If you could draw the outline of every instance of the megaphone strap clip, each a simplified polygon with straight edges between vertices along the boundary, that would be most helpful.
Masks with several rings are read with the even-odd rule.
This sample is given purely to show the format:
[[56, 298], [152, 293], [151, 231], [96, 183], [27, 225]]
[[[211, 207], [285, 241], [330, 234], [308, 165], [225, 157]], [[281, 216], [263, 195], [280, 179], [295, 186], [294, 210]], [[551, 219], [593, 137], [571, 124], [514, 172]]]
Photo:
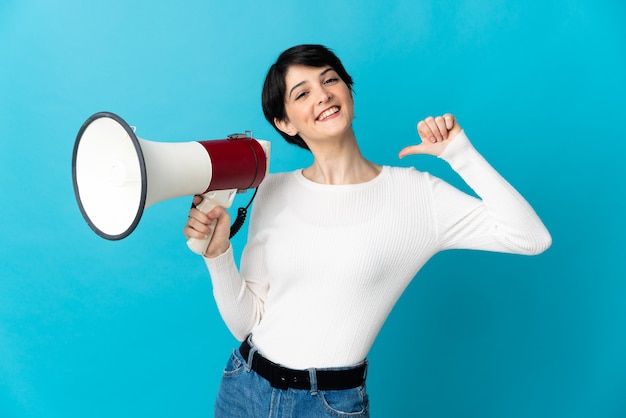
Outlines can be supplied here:
[[233, 139], [252, 138], [253, 136], [253, 132], [249, 130], [246, 130], [245, 133], [237, 133], [231, 134], [226, 137], [229, 139]]

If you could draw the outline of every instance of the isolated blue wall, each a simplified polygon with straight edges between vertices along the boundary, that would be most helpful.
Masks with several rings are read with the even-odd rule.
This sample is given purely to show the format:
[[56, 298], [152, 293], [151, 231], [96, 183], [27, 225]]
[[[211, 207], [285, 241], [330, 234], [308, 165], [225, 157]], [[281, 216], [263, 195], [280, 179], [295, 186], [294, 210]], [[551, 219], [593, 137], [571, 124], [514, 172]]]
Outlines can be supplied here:
[[[322, 43], [334, 48], [356, 80], [356, 132], [366, 156], [382, 164], [414, 165], [464, 187], [442, 162], [423, 156], [397, 161], [398, 150], [416, 141], [415, 122], [431, 113], [454, 112], [478, 149], [528, 198], [554, 235], [554, 246], [542, 256], [530, 257], [454, 251], [436, 256], [412, 283], [390, 317], [372, 350], [369, 383], [373, 417], [626, 417], [626, 292], [624, 174], [624, 123], [626, 84], [626, 5], [616, 0], [343, 1], [140, 1], [0, 0], [0, 418], [196, 417], [209, 417], [223, 365], [235, 344], [216, 311], [203, 261], [188, 251], [182, 233], [190, 198], [175, 199], [150, 207], [133, 236], [114, 243], [93, 235], [80, 215], [71, 185], [71, 152], [78, 128], [91, 113], [109, 109], [126, 119], [143, 139], [173, 142], [215, 138], [246, 129], [273, 143], [271, 171], [291, 170], [311, 162], [306, 153], [286, 145], [262, 118], [259, 95], [264, 73], [280, 51], [299, 42]], [[245, 230], [233, 242], [239, 254], [245, 239]]]

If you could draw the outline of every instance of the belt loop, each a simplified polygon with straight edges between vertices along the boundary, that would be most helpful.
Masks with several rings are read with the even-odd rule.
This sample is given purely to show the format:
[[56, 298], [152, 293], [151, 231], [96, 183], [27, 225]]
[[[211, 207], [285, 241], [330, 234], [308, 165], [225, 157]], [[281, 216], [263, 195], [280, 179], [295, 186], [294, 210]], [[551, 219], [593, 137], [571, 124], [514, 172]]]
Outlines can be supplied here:
[[315, 397], [318, 393], [317, 373], [315, 368], [310, 368], [309, 370], [308, 368], [309, 374], [310, 385], [311, 395]]
[[250, 347], [250, 350], [248, 354], [248, 358], [246, 360], [246, 372], [250, 372], [252, 365], [255, 353], [259, 350], [253, 345], [251, 340], [252, 338], [252, 334], [250, 334], [247, 339], [248, 346]]
[[368, 372], [369, 363], [367, 357], [364, 361], [365, 368], [364, 373], [363, 379], [364, 381], [365, 382], [367, 378]]

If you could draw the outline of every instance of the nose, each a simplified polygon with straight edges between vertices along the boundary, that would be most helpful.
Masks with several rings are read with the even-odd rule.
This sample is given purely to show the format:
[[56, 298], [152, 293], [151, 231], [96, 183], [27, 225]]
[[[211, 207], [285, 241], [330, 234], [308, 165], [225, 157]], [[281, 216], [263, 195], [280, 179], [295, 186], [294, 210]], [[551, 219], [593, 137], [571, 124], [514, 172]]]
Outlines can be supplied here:
[[322, 88], [321, 91], [318, 104], [321, 104], [331, 99], [332, 97], [331, 93], [329, 92], [324, 88]]

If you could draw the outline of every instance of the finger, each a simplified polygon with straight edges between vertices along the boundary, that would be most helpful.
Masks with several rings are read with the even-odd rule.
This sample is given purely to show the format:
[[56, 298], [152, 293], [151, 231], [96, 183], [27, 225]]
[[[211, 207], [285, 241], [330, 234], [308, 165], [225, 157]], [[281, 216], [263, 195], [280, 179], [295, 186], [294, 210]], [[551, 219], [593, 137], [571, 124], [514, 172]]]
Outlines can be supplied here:
[[425, 120], [421, 120], [423, 121], [418, 122], [417, 127], [418, 134], [423, 141], [437, 142], [436, 141], [436, 139], [430, 127]]
[[436, 140], [431, 142], [443, 141], [443, 136], [439, 129], [439, 127], [434, 117], [430, 116], [429, 117], [425, 119], [425, 123], [427, 124], [431, 131], [433, 135], [433, 137]]
[[216, 206], [207, 213], [206, 215], [209, 220], [216, 220], [222, 217], [226, 212], [224, 208], [220, 206]]
[[207, 227], [207, 226], [203, 224], [195, 225], [195, 226], [189, 223], [183, 228], [183, 235], [188, 239], [192, 238], [199, 239], [206, 239], [211, 229]]
[[443, 141], [444, 140], [448, 139], [448, 130], [446, 126], [446, 122], [442, 116], [438, 116], [435, 118], [435, 122], [437, 125], [437, 127], [442, 136]]
[[186, 226], [191, 230], [192, 230], [204, 235], [208, 234], [211, 230], [215, 222], [214, 220], [210, 220], [202, 221], [192, 217], [189, 217]]
[[421, 143], [420, 145], [415, 145], [406, 147], [399, 152], [399, 158], [403, 158], [408, 155], [410, 155], [425, 154], [424, 147]]
[[446, 128], [448, 131], [450, 130], [454, 127], [455, 123], [455, 119], [453, 115], [448, 113], [446, 114], [444, 114], [443, 117], [445, 122]]
[[192, 200], [191, 207], [192, 208], [196, 208], [196, 206], [200, 204], [202, 202], [203, 198], [199, 195], [195, 195]]
[[208, 224], [211, 220], [206, 213], [205, 213], [199, 209], [195, 208], [191, 208], [193, 209], [190, 209], [188, 217], [196, 220], [201, 223]]

